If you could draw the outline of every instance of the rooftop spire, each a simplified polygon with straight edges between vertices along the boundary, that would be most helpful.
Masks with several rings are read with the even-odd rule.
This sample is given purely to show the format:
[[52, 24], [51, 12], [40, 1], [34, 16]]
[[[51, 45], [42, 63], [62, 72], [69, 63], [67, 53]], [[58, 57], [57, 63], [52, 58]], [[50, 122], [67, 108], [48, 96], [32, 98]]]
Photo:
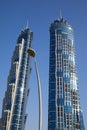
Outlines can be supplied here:
[[29, 25], [28, 21], [27, 19], [26, 28], [27, 29]]
[[61, 8], [60, 10], [60, 19], [64, 18], [62, 16]]

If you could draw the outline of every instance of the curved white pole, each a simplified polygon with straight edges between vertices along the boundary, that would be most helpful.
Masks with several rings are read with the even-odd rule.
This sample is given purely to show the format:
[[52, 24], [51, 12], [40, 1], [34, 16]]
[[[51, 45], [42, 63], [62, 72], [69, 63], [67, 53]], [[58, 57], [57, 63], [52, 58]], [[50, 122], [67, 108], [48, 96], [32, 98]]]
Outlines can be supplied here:
[[38, 87], [38, 91], [39, 105], [39, 130], [42, 130], [42, 96], [41, 89], [40, 78], [37, 64], [36, 59], [34, 56], [35, 66], [37, 78]]

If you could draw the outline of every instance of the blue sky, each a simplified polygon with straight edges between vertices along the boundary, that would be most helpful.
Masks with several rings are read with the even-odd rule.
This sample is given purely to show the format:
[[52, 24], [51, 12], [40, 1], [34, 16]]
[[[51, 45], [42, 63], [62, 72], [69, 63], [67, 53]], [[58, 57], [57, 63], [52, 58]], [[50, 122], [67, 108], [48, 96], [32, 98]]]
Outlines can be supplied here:
[[[32, 45], [35, 50], [36, 50], [37, 55], [37, 59], [41, 80], [42, 89], [43, 101], [43, 130], [47, 130], [48, 104], [48, 90], [49, 60], [49, 29], [50, 25], [54, 20], [58, 19], [60, 14], [60, 10], [61, 10], [63, 18], [67, 20], [74, 28], [75, 46], [76, 60], [79, 83], [80, 101], [84, 116], [86, 130], [87, 128], [87, 101], [86, 103], [87, 95], [87, 84], [86, 80], [87, 74], [87, 62], [86, 58], [87, 52], [87, 1], [85, 0], [12, 0], [0, 0], [0, 62], [0, 88], [1, 86], [0, 93], [0, 114], [1, 112], [2, 106], [2, 102], [5, 92], [7, 85], [7, 78], [9, 71], [11, 63], [11, 59], [16, 43], [16, 41], [17, 37], [22, 30], [26, 27], [27, 19], [29, 22], [29, 28], [34, 32], [34, 36]], [[26, 125], [26, 130], [33, 130], [38, 129], [38, 105], [37, 84], [34, 65], [34, 63], [32, 60], [32, 73], [30, 79], [29, 85], [30, 89], [30, 93], [27, 108], [28, 117]]]

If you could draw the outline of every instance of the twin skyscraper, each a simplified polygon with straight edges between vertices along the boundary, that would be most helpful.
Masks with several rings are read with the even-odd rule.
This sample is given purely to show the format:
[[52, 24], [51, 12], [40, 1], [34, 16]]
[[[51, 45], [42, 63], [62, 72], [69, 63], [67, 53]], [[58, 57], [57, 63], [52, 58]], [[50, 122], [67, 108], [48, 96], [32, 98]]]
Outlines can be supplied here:
[[[66, 21], [61, 17], [57, 20], [52, 23], [51, 22], [50, 31], [50, 45], [49, 66], [49, 87], [48, 108], [48, 130], [85, 130], [84, 126], [83, 117], [82, 111], [80, 105], [78, 87], [78, 78], [76, 70], [75, 56], [74, 47], [74, 42], [73, 27]], [[29, 94], [29, 91], [28, 84], [31, 71], [31, 67], [30, 65], [31, 59], [27, 52], [28, 48], [31, 48], [32, 44], [31, 44], [33, 36], [33, 34], [29, 28], [26, 28], [26, 29], [22, 31], [20, 35], [18, 37], [15, 49], [12, 57], [11, 64], [11, 69], [10, 69], [7, 81], [7, 89], [5, 93], [5, 98], [4, 96], [3, 103], [2, 116], [0, 120], [0, 130], [24, 130], [27, 117], [26, 110], [27, 99]]]
[[78, 78], [76, 70], [75, 58], [74, 47], [74, 42], [73, 27], [66, 21], [62, 18], [60, 18], [60, 19], [53, 22], [50, 27], [50, 50], [49, 69], [49, 94], [48, 113], [48, 130], [85, 130], [84, 127], [82, 112], [80, 105], [79, 99], [78, 86]]

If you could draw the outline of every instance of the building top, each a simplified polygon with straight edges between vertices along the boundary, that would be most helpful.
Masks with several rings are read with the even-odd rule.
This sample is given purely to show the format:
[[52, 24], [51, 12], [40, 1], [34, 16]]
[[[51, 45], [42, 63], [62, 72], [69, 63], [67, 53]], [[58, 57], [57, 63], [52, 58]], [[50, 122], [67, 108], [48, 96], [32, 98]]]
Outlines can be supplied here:
[[31, 40], [33, 37], [33, 32], [28, 28], [24, 28], [26, 29], [22, 30], [18, 37], [17, 42], [18, 43], [20, 43], [23, 37], [26, 41], [27, 40], [28, 34], [32, 35]]
[[52, 24], [51, 22], [51, 26], [53, 26], [64, 25], [72, 28], [73, 30], [73, 27], [65, 20], [64, 20], [62, 16], [57, 20], [55, 20]]

